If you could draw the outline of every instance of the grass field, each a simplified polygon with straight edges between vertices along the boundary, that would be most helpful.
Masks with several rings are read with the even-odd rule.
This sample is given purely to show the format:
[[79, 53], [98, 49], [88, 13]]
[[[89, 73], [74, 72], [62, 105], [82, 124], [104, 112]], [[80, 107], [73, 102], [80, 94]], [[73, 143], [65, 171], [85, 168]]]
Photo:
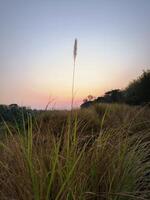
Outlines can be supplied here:
[[3, 127], [3, 132], [0, 143], [0, 200], [85, 200], [89, 199], [96, 200], [123, 200], [150, 199], [150, 108], [146, 107], [131, 107], [124, 105], [110, 104], [112, 105], [103, 104], [97, 105], [87, 109], [75, 110], [71, 113], [68, 111], [46, 111], [37, 115], [34, 119], [29, 115], [27, 123], [22, 118], [22, 129], [10, 125], [4, 122]]

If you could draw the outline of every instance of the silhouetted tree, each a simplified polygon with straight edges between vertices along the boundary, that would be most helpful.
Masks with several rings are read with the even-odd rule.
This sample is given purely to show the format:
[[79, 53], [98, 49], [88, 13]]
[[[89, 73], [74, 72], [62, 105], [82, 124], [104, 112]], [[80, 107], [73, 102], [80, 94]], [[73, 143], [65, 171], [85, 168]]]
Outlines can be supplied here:
[[123, 101], [123, 92], [122, 91], [118, 89], [114, 89], [114, 90], [109, 91], [105, 93], [104, 98], [106, 99], [106, 103], [107, 102], [113, 103], [118, 102], [118, 103]]
[[95, 98], [91, 95], [88, 95], [87, 98], [86, 97], [83, 101], [83, 105], [82, 103], [81, 108], [86, 108], [90, 106], [91, 104], [92, 106], [93, 101], [91, 101]]
[[139, 105], [146, 104], [150, 102], [150, 70], [146, 70], [148, 71], [144, 71], [142, 75], [138, 78], [129, 84], [129, 85], [125, 90], [125, 102], [132, 105]]

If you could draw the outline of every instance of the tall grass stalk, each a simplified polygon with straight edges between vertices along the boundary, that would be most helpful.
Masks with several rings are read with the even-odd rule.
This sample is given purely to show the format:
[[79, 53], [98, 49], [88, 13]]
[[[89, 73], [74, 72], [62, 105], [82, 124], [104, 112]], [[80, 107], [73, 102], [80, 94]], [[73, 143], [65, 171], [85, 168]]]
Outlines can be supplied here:
[[74, 93], [75, 79], [75, 73], [76, 63], [77, 49], [77, 40], [76, 38], [74, 42], [73, 55], [73, 69], [72, 84], [72, 90], [71, 105], [71, 112], [73, 110], [74, 102]]

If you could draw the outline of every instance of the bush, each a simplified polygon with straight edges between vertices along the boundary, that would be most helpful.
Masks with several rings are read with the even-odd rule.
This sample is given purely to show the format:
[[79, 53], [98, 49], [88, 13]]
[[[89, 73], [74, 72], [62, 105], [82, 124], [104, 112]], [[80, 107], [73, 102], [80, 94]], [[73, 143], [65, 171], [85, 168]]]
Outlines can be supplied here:
[[148, 71], [144, 71], [142, 75], [137, 79], [130, 83], [128, 87], [126, 88], [125, 93], [125, 99], [126, 103], [134, 105], [139, 105], [146, 104], [150, 102], [150, 70], [146, 70]]

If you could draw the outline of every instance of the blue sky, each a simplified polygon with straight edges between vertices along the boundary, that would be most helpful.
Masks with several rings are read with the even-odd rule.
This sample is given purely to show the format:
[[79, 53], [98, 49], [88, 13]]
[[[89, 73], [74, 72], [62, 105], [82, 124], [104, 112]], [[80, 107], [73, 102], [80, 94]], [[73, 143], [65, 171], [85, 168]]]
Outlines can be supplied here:
[[56, 108], [68, 108], [70, 103], [71, 93], [71, 86], [73, 61], [72, 57], [74, 38], [78, 37], [78, 51], [75, 82], [76, 98], [76, 105], [79, 105], [82, 100], [89, 94], [96, 96], [102, 95], [105, 91], [116, 88], [123, 88], [127, 85], [129, 81], [137, 77], [141, 73], [143, 69], [148, 69], [150, 65], [150, 0], [78, 0], [74, 1], [70, 0], [0, 0], [0, 97], [0, 103], [6, 104], [15, 103], [26, 105], [36, 108], [44, 108], [50, 96]]

